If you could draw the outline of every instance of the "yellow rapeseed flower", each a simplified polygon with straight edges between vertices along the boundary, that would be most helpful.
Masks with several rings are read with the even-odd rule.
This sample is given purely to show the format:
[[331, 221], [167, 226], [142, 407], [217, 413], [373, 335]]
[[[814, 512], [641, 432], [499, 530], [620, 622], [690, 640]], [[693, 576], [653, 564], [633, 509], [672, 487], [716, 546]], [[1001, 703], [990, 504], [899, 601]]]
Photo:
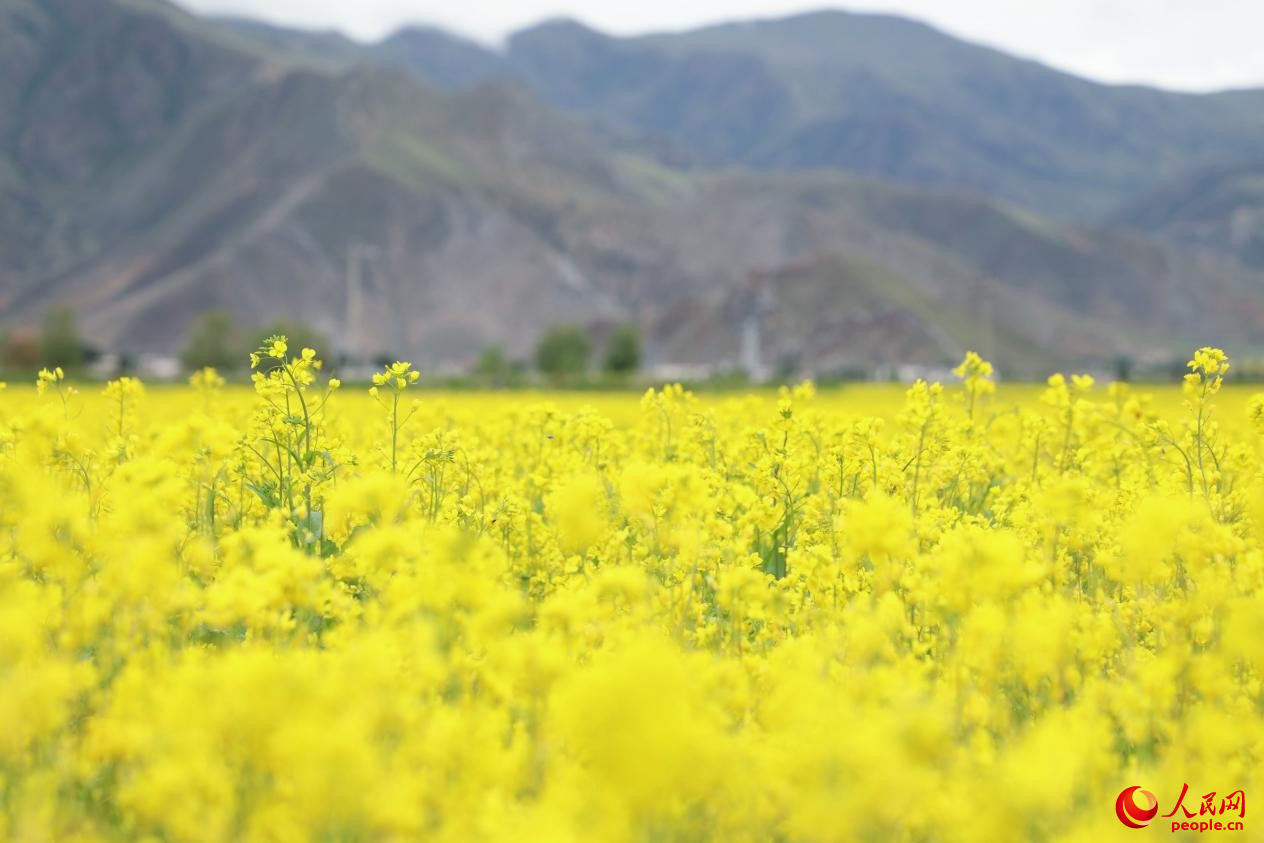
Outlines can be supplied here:
[[1098, 389], [1089, 375], [1054, 375], [1044, 384], [1000, 384], [991, 362], [967, 352], [951, 385], [796, 387], [741, 395], [694, 393], [674, 384], [636, 398], [618, 394], [499, 395], [422, 391], [414, 365], [396, 360], [373, 374], [369, 394], [342, 394], [311, 347], [290, 356], [287, 337], [266, 337], [252, 355], [252, 389], [229, 386], [211, 369], [193, 374], [190, 388], [149, 388], [124, 377], [76, 397], [64, 369], [42, 369], [32, 389], [5, 392], [0, 431], [0, 839], [109, 841], [526, 840], [868, 841], [968, 843], [1113, 839], [1115, 799], [1133, 785], [1197, 812], [1205, 794], [1257, 793], [1264, 742], [1264, 473], [1258, 468], [1264, 399], [1228, 385], [1225, 352], [1199, 348], [1183, 385]]

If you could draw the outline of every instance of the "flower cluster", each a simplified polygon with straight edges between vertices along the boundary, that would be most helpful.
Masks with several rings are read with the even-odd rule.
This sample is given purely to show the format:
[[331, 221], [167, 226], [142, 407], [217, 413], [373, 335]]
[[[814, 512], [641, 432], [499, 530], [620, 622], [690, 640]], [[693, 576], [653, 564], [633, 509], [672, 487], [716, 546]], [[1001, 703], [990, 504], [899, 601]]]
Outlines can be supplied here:
[[417, 391], [417, 370], [401, 361], [375, 374], [369, 394], [324, 377], [317, 352], [271, 337], [252, 356], [253, 390], [226, 385], [212, 370], [196, 374], [192, 388], [144, 391], [131, 379], [76, 396], [59, 369], [0, 397], [0, 840], [95, 841], [844, 841], [975, 843], [1112, 839], [1122, 831], [1111, 805], [1122, 789], [1139, 783], [1169, 804], [1186, 782], [1197, 793], [1258, 790], [1264, 765], [1264, 399], [1224, 384], [1224, 352], [1200, 349], [1185, 386], [1143, 395], [1078, 374], [1037, 387], [997, 383], [991, 364], [971, 353], [955, 372], [960, 383], [830, 390], [804, 385], [775, 394], [696, 396], [675, 385], [636, 399], [600, 394], [504, 397]]
[[[370, 396], [386, 410], [389, 429], [389, 463], [392, 474], [399, 469], [399, 438], [401, 432], [416, 410], [406, 412], [402, 419], [400, 415], [400, 404], [403, 394], [408, 387], [419, 382], [420, 372], [412, 368], [412, 363], [397, 361], [385, 367], [383, 372], [373, 373], [372, 380], [373, 385], [369, 390]], [[382, 395], [383, 388], [390, 397], [384, 399]]]
[[413, 369], [411, 363], [397, 361], [384, 368], [383, 372], [375, 373], [372, 377], [373, 387], [370, 388], [370, 394], [376, 398], [383, 387], [400, 394], [409, 386], [417, 383], [420, 377], [420, 372]]

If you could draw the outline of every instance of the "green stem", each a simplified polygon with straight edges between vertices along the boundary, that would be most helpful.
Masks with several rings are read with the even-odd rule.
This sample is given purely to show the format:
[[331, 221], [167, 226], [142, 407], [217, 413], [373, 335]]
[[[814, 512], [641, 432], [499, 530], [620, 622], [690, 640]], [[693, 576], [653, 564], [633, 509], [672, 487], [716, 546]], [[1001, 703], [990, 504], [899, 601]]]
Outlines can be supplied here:
[[392, 427], [391, 458], [391, 469], [392, 473], [396, 473], [397, 465], [397, 448], [398, 426], [398, 413], [399, 393], [395, 392], [393, 396], [391, 429]]
[[1066, 422], [1066, 430], [1064, 440], [1064, 445], [1060, 461], [1059, 473], [1064, 474], [1068, 465], [1073, 424], [1074, 408], [1072, 404], [1068, 408]]

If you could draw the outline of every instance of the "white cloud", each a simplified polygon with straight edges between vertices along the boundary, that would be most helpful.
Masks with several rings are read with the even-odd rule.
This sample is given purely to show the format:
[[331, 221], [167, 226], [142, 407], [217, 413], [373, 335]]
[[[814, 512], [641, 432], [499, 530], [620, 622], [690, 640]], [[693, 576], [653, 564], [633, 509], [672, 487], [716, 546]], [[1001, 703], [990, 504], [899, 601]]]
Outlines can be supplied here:
[[[1258, 49], [1258, 34], [1264, 30], [1264, 4], [1258, 0], [930, 0], [858, 0], [854, 10], [893, 12], [923, 19], [958, 36], [982, 42], [1080, 74], [1111, 82], [1141, 82], [1194, 90], [1264, 85], [1264, 50]], [[177, 0], [190, 8], [205, 12], [231, 13], [313, 28], [339, 28], [360, 38], [373, 39], [405, 23], [432, 23], [492, 43], [513, 30], [553, 16], [573, 16], [607, 32], [624, 33], [683, 28], [727, 19], [801, 12], [811, 0], [646, 0], [634, 3], [623, 0], [463, 0], [459, 3], [419, 0]]]

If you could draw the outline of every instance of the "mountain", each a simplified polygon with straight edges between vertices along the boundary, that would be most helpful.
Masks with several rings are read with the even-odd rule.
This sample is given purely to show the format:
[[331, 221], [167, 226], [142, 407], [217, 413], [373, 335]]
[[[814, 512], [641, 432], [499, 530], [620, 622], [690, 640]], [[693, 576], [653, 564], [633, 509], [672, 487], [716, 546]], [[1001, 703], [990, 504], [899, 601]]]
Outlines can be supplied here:
[[435, 27], [413, 26], [405, 27], [372, 44], [358, 42], [336, 31], [295, 29], [240, 17], [227, 16], [212, 19], [238, 40], [244, 48], [265, 53], [274, 61], [287, 62], [292, 65], [345, 70], [362, 63], [402, 69], [430, 85], [445, 89], [462, 88], [513, 76], [501, 55], [472, 41]]
[[236, 37], [236, 42], [242, 49], [255, 51], [275, 63], [288, 62], [294, 65], [329, 68], [344, 67], [361, 62], [366, 56], [364, 45], [335, 30], [299, 30], [242, 17], [227, 16], [212, 19], [220, 28], [221, 36]]
[[11, 295], [20, 278], [71, 265], [94, 254], [99, 237], [88, 221], [98, 213], [95, 189], [118, 184], [134, 166], [157, 149], [158, 141], [232, 91], [253, 73], [254, 62], [245, 55], [229, 52], [211, 39], [174, 37], [171, 24], [160, 15], [135, 13], [126, 5], [59, 0], [0, 0], [0, 189], [0, 218], [9, 222], [0, 231], [5, 259], [0, 265], [0, 297]]
[[1221, 166], [1197, 172], [1171, 182], [1127, 204], [1116, 212], [1111, 220], [1114, 224], [1140, 230], [1212, 255], [1229, 256], [1246, 267], [1264, 271], [1264, 163], [1253, 162]]
[[[943, 364], [973, 345], [1002, 354], [1007, 373], [1037, 374], [1055, 365], [1107, 360], [1122, 354], [1163, 357], [1195, 341], [1254, 342], [1264, 331], [1264, 276], [1239, 265], [1175, 248], [1140, 233], [1057, 221], [979, 193], [956, 188], [895, 184], [842, 171], [677, 167], [653, 140], [630, 130], [597, 126], [542, 101], [479, 48], [427, 30], [409, 36], [435, 41], [423, 65], [354, 57], [416, 42], [403, 38], [366, 46], [337, 37], [197, 18], [159, 0], [0, 0], [0, 325], [31, 324], [57, 301], [74, 305], [88, 339], [110, 351], [175, 353], [192, 321], [207, 308], [227, 309], [246, 327], [283, 319], [309, 321], [354, 356], [401, 355], [429, 368], [465, 366], [488, 344], [524, 356], [547, 327], [565, 321], [597, 326], [632, 320], [642, 328], [655, 363], [714, 367], [735, 364], [745, 322], [758, 316], [769, 363], [817, 372], [902, 363]], [[419, 65], [447, 80], [436, 86], [416, 80]], [[708, 81], [716, 101], [727, 91], [718, 76]]]
[[[1068, 225], [975, 195], [902, 186], [841, 176], [752, 174], [728, 176], [716, 183], [705, 204], [721, 208], [735, 239], [714, 239], [740, 262], [745, 257], [741, 231], [788, 245], [766, 271], [754, 271], [746, 284], [730, 283], [708, 296], [681, 297], [676, 305], [681, 329], [663, 331], [673, 360], [734, 359], [741, 336], [732, 326], [753, 309], [762, 312], [764, 343], [772, 359], [831, 362], [825, 369], [903, 361], [944, 362], [966, 347], [979, 347], [1006, 361], [1009, 373], [1036, 374], [1053, 361], [1106, 361], [1122, 355], [1163, 356], [1173, 338], [1234, 336], [1237, 342], [1255, 343], [1264, 328], [1260, 275], [1212, 257], [1192, 256], [1131, 231]], [[1208, 310], [1196, 312], [1188, 304], [1195, 294]]]
[[370, 48], [369, 60], [402, 69], [430, 84], [446, 89], [466, 87], [512, 75], [501, 56], [475, 43], [435, 28], [409, 27], [396, 32]]
[[[174, 350], [198, 311], [226, 307], [247, 325], [285, 316], [310, 321], [348, 343], [346, 301], [363, 302], [362, 324], [354, 331], [366, 352], [386, 351], [387, 344], [424, 352], [430, 343], [449, 353], [473, 353], [492, 337], [472, 338], [466, 348], [443, 334], [464, 334], [463, 324], [492, 321], [488, 334], [502, 327], [508, 313], [489, 314], [480, 297], [514, 309], [525, 330], [538, 332], [554, 319], [586, 318], [609, 309], [599, 292], [578, 296], [557, 274], [544, 235], [532, 228], [534, 208], [553, 192], [582, 197], [588, 183], [614, 180], [580, 134], [511, 92], [487, 88], [449, 98], [397, 74], [370, 69], [337, 74], [259, 60], [251, 50], [232, 50], [224, 30], [161, 4], [87, 0], [3, 0], [0, 23], [7, 65], [0, 91], [0, 173], [6, 173], [0, 220], [6, 258], [0, 271], [0, 311], [12, 322], [33, 321], [51, 301], [69, 301], [79, 310], [87, 335], [103, 347], [127, 351]], [[364, 271], [361, 291], [346, 291], [346, 260], [362, 242], [378, 245], [381, 259]]]
[[688, 154], [695, 164], [780, 170], [829, 168], [874, 175], [913, 184], [970, 189], [1059, 216], [1098, 219], [1129, 199], [1190, 171], [1252, 157], [1264, 138], [1264, 93], [1189, 95], [1132, 86], [1101, 85], [947, 35], [921, 23], [893, 16], [830, 11], [721, 25], [686, 32], [626, 38], [611, 37], [571, 20], [554, 20], [514, 34], [502, 53], [432, 30], [404, 32], [362, 52], [361, 61], [389, 61], [439, 86], [511, 76], [554, 105], [616, 127], [632, 128]]

